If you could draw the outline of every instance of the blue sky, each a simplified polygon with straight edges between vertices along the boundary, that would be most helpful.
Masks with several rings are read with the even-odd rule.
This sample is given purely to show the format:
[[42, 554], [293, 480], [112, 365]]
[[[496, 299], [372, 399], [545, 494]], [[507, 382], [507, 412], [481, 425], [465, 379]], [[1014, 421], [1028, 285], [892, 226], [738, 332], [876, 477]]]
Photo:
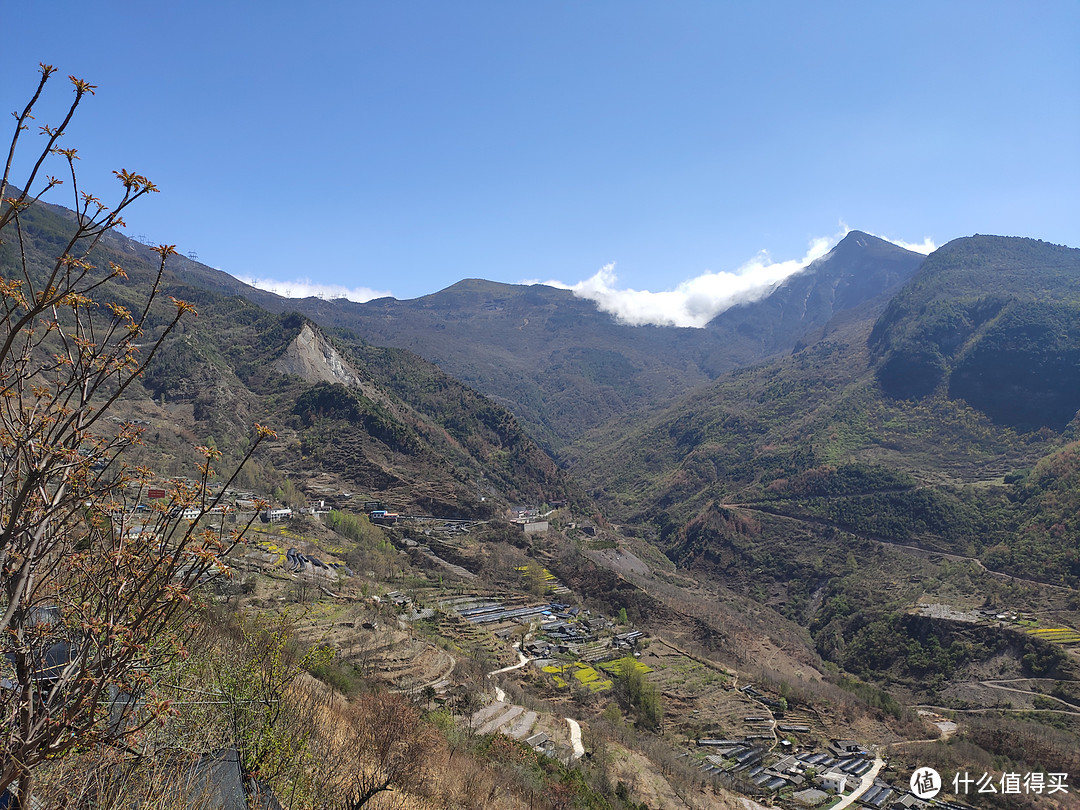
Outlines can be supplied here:
[[552, 2], [401, 0], [394, 2], [104, 2], [93, 4], [4, 2], [4, 48], [0, 50], [0, 110], [22, 107], [42, 60], [60, 69], [38, 121], [70, 96], [62, 77], [73, 73], [99, 86], [66, 138], [82, 154], [82, 183], [101, 195], [114, 184], [107, 172], [120, 166], [147, 174], [163, 191], [128, 215], [128, 234], [173, 244], [228, 272], [298, 296], [310, 283], [417, 298], [470, 276], [508, 282], [555, 281], [589, 294], [630, 321], [687, 322], [754, 278], [769, 282], [819, 254], [850, 226], [906, 243], [937, 244], [977, 232], [1029, 236], [1080, 247], [1080, 2], [714, 2], [609, 0]]

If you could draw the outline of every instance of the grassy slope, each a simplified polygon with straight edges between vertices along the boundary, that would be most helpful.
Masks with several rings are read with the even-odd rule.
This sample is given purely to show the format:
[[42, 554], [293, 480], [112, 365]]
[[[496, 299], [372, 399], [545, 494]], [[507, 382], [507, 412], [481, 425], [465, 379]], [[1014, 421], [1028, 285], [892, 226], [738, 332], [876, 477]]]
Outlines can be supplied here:
[[[945, 384], [919, 398], [894, 398], [883, 393], [878, 379], [892, 349], [873, 351], [893, 334], [919, 333], [921, 329], [896, 315], [901, 308], [925, 314], [925, 307], [892, 305], [872, 331], [870, 321], [852, 323], [798, 352], [771, 363], [734, 372], [638, 425], [615, 425], [591, 435], [575, 471], [600, 490], [617, 509], [665, 530], [687, 523], [709, 503], [765, 502], [787, 513], [816, 517], [842, 528], [893, 541], [914, 543], [958, 554], [975, 555], [1013, 539], [1023, 523], [1035, 520], [1036, 505], [1051, 511], [1044, 523], [1063, 510], [1058, 500], [1039, 496], [1052, 479], [1036, 477], [1025, 491], [1016, 488], [1017, 475], [1066, 443], [1073, 432], [1047, 429], [1020, 431], [950, 396]], [[1024, 566], [1036, 564], [1042, 578], [1070, 582], [1079, 572], [1061, 567], [1067, 544], [1046, 536], [1043, 545], [1026, 549]], [[911, 286], [947, 306], [958, 283], [951, 272], [944, 272], [938, 285], [932, 272], [919, 276]], [[1035, 262], [1046, 248], [1023, 243], [1034, 285], [1050, 286]], [[1044, 272], [1055, 279], [1059, 271], [1053, 262]]]
[[[1077, 605], [1074, 586], [1080, 580], [1074, 530], [1076, 466], [1075, 427], [1020, 429], [951, 396], [947, 376], [922, 396], [890, 397], [881, 390], [880, 372], [891, 350], [880, 351], [884, 334], [926, 334], [918, 319], [936, 307], [905, 304], [911, 323], [893, 305], [879, 321], [848, 319], [802, 350], [767, 364], [735, 371], [639, 424], [614, 424], [592, 434], [579, 450], [575, 473], [592, 486], [610, 513], [650, 537], [684, 570], [736, 590], [808, 628], [818, 653], [850, 672], [888, 684], [915, 699], [970, 700], [970, 681], [993, 674], [1069, 676], [1072, 660], [1013, 629], [986, 630], [909, 616], [917, 603], [943, 603], [971, 610], [986, 605], [1031, 611], [1049, 623], [1067, 621]], [[1028, 275], [1044, 297], [1057, 285], [1069, 296], [1072, 288], [1058, 279], [1076, 253], [1024, 240], [989, 241], [997, 272], [1013, 280], [999, 289], [1014, 291]], [[980, 239], [950, 249], [940, 283], [935, 283], [934, 264], [911, 285], [926, 300], [945, 306], [964, 289], [951, 267], [979, 262]], [[1047, 301], [1051, 323], [1062, 301]], [[985, 568], [1013, 575], [1015, 579], [992, 575]], [[967, 279], [983, 279], [968, 268]]]

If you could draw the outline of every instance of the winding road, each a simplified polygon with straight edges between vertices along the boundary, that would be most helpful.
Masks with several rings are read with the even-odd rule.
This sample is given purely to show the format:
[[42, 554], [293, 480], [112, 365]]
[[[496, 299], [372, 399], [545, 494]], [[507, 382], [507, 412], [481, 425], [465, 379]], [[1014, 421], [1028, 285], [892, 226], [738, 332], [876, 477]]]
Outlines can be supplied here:
[[[518, 644], [514, 644], [514, 649], [518, 652], [519, 658], [519, 662], [515, 664], [492, 671], [487, 674], [489, 678], [495, 675], [520, 669], [527, 665], [529, 661], [528, 657], [521, 652]], [[505, 702], [506, 696], [505, 691], [496, 685], [494, 688], [496, 699], [501, 702]]]
[[574, 758], [577, 759], [583, 756], [585, 752], [582, 742], [581, 729], [579, 723], [575, 720], [571, 718], [564, 718], [570, 729], [570, 733], [571, 743], [574, 754]]
[[[585, 753], [580, 724], [574, 718], [563, 718], [568, 725], [574, 759], [580, 759]], [[519, 663], [488, 672], [488, 677], [520, 669], [527, 665], [530, 659], [520, 651], [519, 645], [515, 643], [514, 647], [519, 656]], [[506, 696], [505, 691], [496, 685], [494, 691], [497, 701], [505, 702]]]
[[851, 794], [845, 796], [837, 803], [830, 808], [830, 810], [842, 810], [857, 801], [873, 784], [879, 773], [886, 763], [878, 756], [876, 756], [872, 769], [861, 777], [859, 786], [853, 790]]
[[724, 508], [757, 512], [796, 522], [824, 526], [851, 533], [876, 543], [911, 552], [917, 555], [941, 557], [945, 559], [972, 563], [985, 574], [997, 578], [1064, 592], [1071, 593], [1076, 589], [1070, 587], [1017, 576], [989, 569], [976, 557], [956, 554], [903, 543], [865, 532], [857, 532], [852, 528], [821, 517], [808, 515], [793, 515], [760, 503], [743, 503], [741, 504], [721, 504]]
[[517, 644], [515, 644], [514, 649], [518, 652], [519, 658], [519, 662], [516, 664], [501, 668], [488, 673], [488, 677], [503, 673], [520, 669], [527, 665], [530, 659], [521, 652]]

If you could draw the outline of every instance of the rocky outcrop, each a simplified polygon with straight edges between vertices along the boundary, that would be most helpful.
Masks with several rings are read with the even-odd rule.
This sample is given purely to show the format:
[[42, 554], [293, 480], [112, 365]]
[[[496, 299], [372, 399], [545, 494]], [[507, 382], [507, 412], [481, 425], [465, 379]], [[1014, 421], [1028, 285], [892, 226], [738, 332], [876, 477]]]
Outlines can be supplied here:
[[361, 377], [356, 371], [321, 334], [317, 333], [309, 324], [305, 324], [297, 336], [282, 355], [273, 362], [273, 369], [279, 373], [297, 376], [309, 382], [341, 383], [351, 388], [361, 387]]

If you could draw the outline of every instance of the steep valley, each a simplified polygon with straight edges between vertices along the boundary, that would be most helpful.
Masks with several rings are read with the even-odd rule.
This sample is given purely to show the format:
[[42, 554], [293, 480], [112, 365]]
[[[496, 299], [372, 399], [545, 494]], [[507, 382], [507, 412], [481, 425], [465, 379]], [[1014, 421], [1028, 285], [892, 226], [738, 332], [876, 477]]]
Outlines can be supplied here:
[[[184, 258], [164, 277], [164, 289], [200, 311], [166, 338], [146, 372], [110, 411], [110, 431], [137, 425], [144, 439], [128, 458], [155, 470], [153, 485], [133, 490], [111, 519], [138, 526], [193, 469], [201, 445], [227, 470], [250, 448], [253, 421], [276, 431], [231, 480], [222, 510], [183, 517], [201, 527], [254, 523], [228, 560], [235, 575], [209, 579], [201, 596], [207, 617], [202, 649], [155, 685], [185, 707], [219, 660], [237, 660], [238, 671], [270, 673], [295, 664], [294, 678], [267, 705], [308, 704], [324, 721], [298, 720], [312, 747], [268, 777], [277, 796], [310, 780], [321, 727], [342, 730], [350, 707], [400, 700], [438, 768], [399, 789], [413, 806], [614, 808], [799, 806], [816, 784], [873, 808], [898, 807], [916, 765], [991, 774], [1080, 772], [1080, 574], [1075, 314], [1080, 251], [1024, 240], [977, 236], [948, 244], [926, 260], [855, 231], [835, 251], [754, 304], [734, 308], [701, 330], [623, 326], [565, 291], [467, 281], [426, 299], [354, 305], [270, 298]], [[129, 280], [102, 285], [100, 297], [132, 304], [154, 276], [146, 246], [111, 235], [96, 250], [94, 261], [124, 263]], [[178, 711], [148, 745], [256, 746], [226, 723]], [[39, 205], [24, 217], [24, 254], [42, 267], [69, 219], [63, 211]], [[994, 807], [1070, 806], [1074, 794], [998, 796]], [[846, 784], [822, 781], [833, 768]], [[270, 721], [265, 733], [287, 748]]]

